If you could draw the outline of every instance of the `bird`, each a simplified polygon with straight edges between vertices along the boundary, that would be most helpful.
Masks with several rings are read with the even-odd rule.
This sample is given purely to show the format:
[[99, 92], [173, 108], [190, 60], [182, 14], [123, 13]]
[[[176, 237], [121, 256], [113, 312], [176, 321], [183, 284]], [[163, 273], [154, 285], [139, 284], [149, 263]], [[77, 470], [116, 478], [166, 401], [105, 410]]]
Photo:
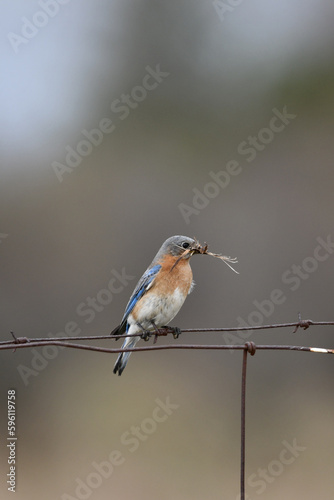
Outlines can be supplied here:
[[[193, 275], [189, 262], [192, 255], [200, 252], [201, 247], [197, 240], [186, 236], [177, 235], [168, 238], [162, 245], [152, 262], [139, 280], [128, 302], [121, 322], [110, 334], [119, 338], [124, 334], [133, 335], [125, 338], [122, 349], [134, 347], [141, 338], [148, 339], [152, 333], [160, 328], [166, 328], [169, 323], [177, 314], [181, 308], [187, 296], [192, 290], [194, 286]], [[120, 376], [127, 365], [131, 352], [124, 352], [119, 354], [112, 372]], [[181, 330], [175, 326], [172, 330], [177, 338]]]

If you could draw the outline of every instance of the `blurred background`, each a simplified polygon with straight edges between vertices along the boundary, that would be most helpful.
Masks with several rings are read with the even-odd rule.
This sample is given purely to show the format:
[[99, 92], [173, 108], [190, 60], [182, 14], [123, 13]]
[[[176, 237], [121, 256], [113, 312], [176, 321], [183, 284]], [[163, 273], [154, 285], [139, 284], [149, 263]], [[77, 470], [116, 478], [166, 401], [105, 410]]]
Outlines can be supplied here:
[[[299, 311], [304, 319], [333, 320], [333, 207], [334, 4], [329, 0], [231, 2], [194, 1], [16, 0], [1, 5], [1, 144], [0, 224], [1, 340], [9, 339], [11, 329], [19, 336], [35, 337], [108, 334], [120, 321], [128, 299], [137, 281], [167, 237], [180, 233], [208, 242], [212, 251], [238, 257], [237, 276], [218, 260], [196, 255], [191, 262], [197, 286], [172, 324], [182, 328], [227, 327], [297, 321]], [[7, 390], [17, 389], [17, 499], [210, 499], [237, 499], [239, 491], [240, 395], [242, 353], [238, 351], [160, 351], [134, 354], [121, 378], [111, 373], [117, 355], [74, 350], [40, 348], [1, 352], [1, 498], [11, 498], [7, 488]], [[246, 476], [248, 499], [331, 498], [334, 457], [333, 357], [308, 353], [259, 351], [249, 360], [247, 390], [247, 455]], [[272, 330], [239, 335], [183, 334], [178, 343], [241, 344], [246, 342], [333, 347], [333, 327], [313, 327], [306, 331]], [[120, 342], [100, 341], [96, 345], [120, 348]]]

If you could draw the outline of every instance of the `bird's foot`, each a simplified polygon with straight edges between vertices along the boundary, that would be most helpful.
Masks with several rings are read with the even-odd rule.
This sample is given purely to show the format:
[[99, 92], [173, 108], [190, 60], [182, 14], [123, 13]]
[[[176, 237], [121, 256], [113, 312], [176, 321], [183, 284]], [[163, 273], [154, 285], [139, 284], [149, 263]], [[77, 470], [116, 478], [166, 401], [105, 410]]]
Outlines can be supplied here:
[[147, 330], [143, 330], [142, 335], [141, 333], [141, 337], [144, 341], [148, 341], [150, 338], [152, 334], [153, 333]]
[[174, 338], [174, 339], [178, 339], [180, 334], [182, 333], [181, 329], [177, 327], [166, 326], [162, 326], [161, 329], [163, 329], [167, 332], [164, 334], [172, 333]]
[[148, 341], [151, 336], [152, 333], [145, 328], [144, 329], [143, 325], [138, 322], [137, 321], [137, 325], [142, 331], [141, 335], [140, 333], [141, 338], [145, 341]]
[[173, 332], [173, 337], [174, 339], [178, 339], [181, 333], [182, 333], [180, 328], [176, 327], [173, 327], [174, 332], [173, 330], [172, 334]]
[[151, 321], [151, 323], [155, 332], [154, 337], [153, 344], [156, 344], [158, 339], [159, 334], [160, 336], [160, 331], [158, 327], [157, 326], [154, 321]]

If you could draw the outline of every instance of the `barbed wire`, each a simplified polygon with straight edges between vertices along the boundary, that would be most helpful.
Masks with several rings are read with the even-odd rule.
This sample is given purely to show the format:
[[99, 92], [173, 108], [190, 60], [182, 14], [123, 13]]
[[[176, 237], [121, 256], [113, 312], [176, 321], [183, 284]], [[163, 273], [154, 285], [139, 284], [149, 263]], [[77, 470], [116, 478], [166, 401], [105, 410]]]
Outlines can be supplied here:
[[[32, 338], [22, 337], [16, 337], [15, 333], [10, 331], [14, 340], [0, 341], [0, 350], [7, 349], [15, 349], [21, 347], [30, 347], [43, 346], [47, 344], [64, 346], [81, 349], [86, 347], [79, 344], [70, 344], [69, 341], [73, 341], [82, 340], [86, 341], [95, 340], [107, 340], [138, 336], [138, 334], [133, 334], [113, 335], [109, 334], [93, 336], [77, 336], [55, 337]], [[194, 328], [190, 329], [181, 329], [180, 333], [207, 333], [231, 332], [265, 330], [281, 328], [289, 328], [294, 327], [293, 334], [300, 328], [305, 330], [312, 326], [334, 326], [334, 321], [324, 321], [302, 320], [300, 317], [299, 321], [293, 322], [245, 327]], [[197, 344], [189, 345], [176, 344], [175, 345], [140, 347], [125, 349], [110, 349], [96, 348], [93, 346], [87, 346], [87, 349], [96, 350], [103, 350], [100, 352], [108, 352], [112, 353], [142, 351], [145, 350], [178, 349], [197, 348]], [[175, 329], [171, 327], [167, 327], [158, 329], [152, 333], [152, 337], [166, 336], [170, 334], [175, 334]], [[244, 347], [239, 344], [235, 346], [224, 345], [208, 346], [198, 344], [198, 348], [209, 349], [213, 348], [220, 349], [243, 349]], [[298, 350], [296, 346], [276, 346], [257, 346], [257, 348], [269, 349], [270, 348], [277, 349], [281, 348], [286, 350], [290, 347], [293, 350]], [[299, 350], [316, 349], [318, 348], [308, 348], [299, 346]]]
[[[174, 328], [168, 327], [157, 329], [152, 333], [154, 345], [129, 348], [120, 348], [116, 349], [82, 344], [76, 344], [72, 341], [106, 340], [137, 336], [139, 334], [111, 335], [85, 336], [36, 338], [18, 337], [12, 332], [10, 332], [14, 339], [0, 342], [0, 350], [5, 350], [25, 348], [39, 347], [49, 345], [107, 353], [137, 352], [150, 351], [184, 349], [213, 350], [243, 350], [241, 384], [241, 438], [240, 449], [241, 453], [240, 464], [240, 500], [245, 500], [245, 450], [246, 428], [246, 395], [247, 361], [248, 354], [254, 356], [257, 350], [279, 350], [308, 352], [326, 354], [334, 354], [334, 349], [315, 347], [291, 345], [262, 344], [258, 345], [253, 342], [232, 345], [222, 344], [173, 344], [155, 345], [158, 337], [173, 334], [174, 338], [178, 337], [180, 333], [237, 332], [244, 331], [265, 330], [281, 328], [294, 328], [292, 335], [300, 328], [305, 330], [312, 326], [334, 326], [334, 321], [322, 321], [302, 320], [299, 313], [299, 320], [294, 322], [246, 327], [199, 328], [179, 330], [176, 334]], [[145, 341], [148, 335], [145, 331]]]

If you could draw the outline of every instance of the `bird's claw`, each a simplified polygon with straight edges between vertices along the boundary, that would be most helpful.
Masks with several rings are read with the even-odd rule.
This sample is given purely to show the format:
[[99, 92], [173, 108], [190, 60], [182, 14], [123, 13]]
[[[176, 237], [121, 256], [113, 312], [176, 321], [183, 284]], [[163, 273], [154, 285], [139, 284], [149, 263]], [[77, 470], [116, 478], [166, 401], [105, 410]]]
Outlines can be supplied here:
[[173, 327], [173, 333], [172, 331], [173, 337], [174, 339], [178, 339], [180, 334], [181, 334], [181, 329], [177, 327]]
[[148, 341], [149, 340], [151, 336], [151, 332], [147, 331], [143, 331], [142, 335], [141, 333], [141, 337], [144, 341]]
[[178, 339], [180, 334], [182, 333], [180, 328], [176, 327], [164, 326], [161, 328], [166, 330], [166, 334], [171, 333], [173, 334], [173, 338], [176, 339]]

